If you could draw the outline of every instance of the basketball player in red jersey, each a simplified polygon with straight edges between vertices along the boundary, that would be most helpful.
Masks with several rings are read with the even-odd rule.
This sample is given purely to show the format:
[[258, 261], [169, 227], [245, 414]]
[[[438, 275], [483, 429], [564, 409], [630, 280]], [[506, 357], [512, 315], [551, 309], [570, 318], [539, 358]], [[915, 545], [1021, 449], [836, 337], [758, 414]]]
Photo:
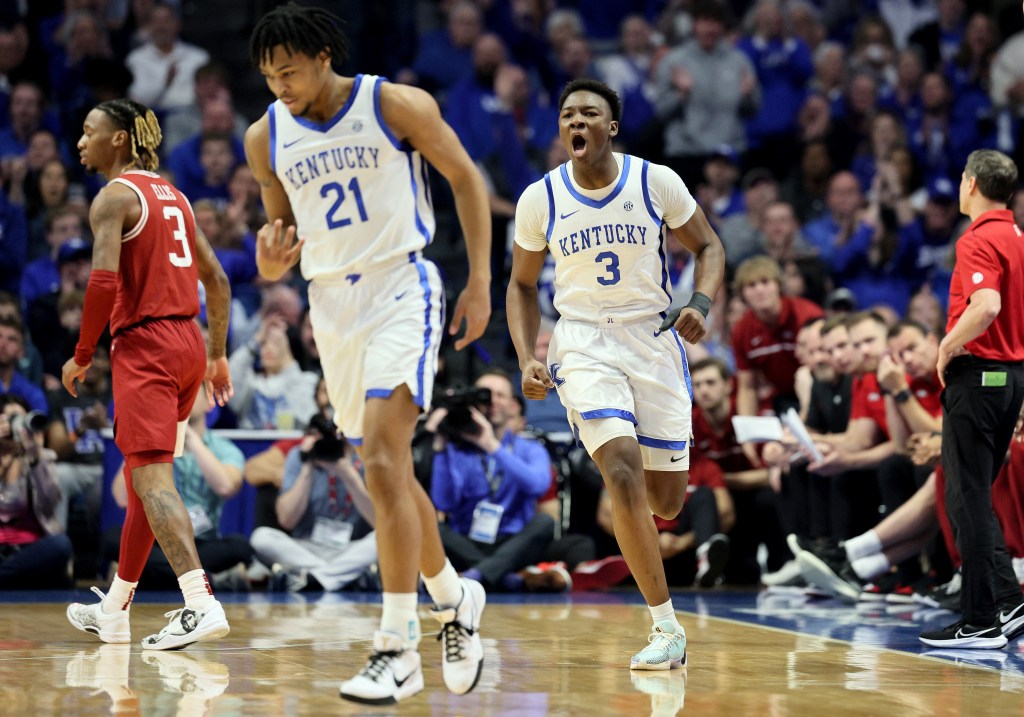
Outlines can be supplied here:
[[[156, 538], [177, 576], [185, 601], [184, 608], [172, 612], [168, 626], [141, 641], [144, 649], [165, 650], [226, 636], [230, 630], [222, 606], [214, 597], [196, 551], [191, 520], [173, 482], [173, 458], [182, 452], [188, 414], [205, 377], [208, 398], [224, 405], [233, 393], [225, 351], [231, 293], [226, 276], [205, 237], [197, 232], [190, 202], [175, 188], [155, 172], [161, 132], [153, 112], [130, 99], [99, 103], [86, 117], [78, 146], [83, 165], [110, 180], [91, 205], [90, 221], [95, 238], [92, 267], [75, 354], [63, 367], [62, 383], [73, 396], [90, 366], [97, 341], [109, 320], [112, 337], [111, 362], [115, 403], [114, 441], [124, 455], [128, 505], [121, 539], [118, 570], [107, 596], [94, 587], [102, 602], [70, 605], [66, 613], [72, 625], [109, 643], [130, 642], [129, 609], [137, 583]], [[195, 319], [200, 309], [197, 281], [206, 287], [209, 342], [207, 350]]]

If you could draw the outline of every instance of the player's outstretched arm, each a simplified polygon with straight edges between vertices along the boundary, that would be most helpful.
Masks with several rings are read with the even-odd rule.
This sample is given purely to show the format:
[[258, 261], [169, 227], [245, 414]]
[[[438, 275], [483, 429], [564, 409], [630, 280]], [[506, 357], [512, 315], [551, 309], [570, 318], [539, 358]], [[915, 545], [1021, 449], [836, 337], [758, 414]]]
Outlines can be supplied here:
[[296, 241], [296, 223], [287, 194], [271, 167], [269, 121], [266, 114], [248, 128], [245, 137], [245, 151], [248, 164], [261, 189], [261, 199], [269, 221], [257, 232], [257, 266], [260, 276], [271, 281], [278, 280], [299, 261], [304, 240]]
[[461, 349], [481, 336], [485, 331], [490, 315], [490, 297], [491, 223], [486, 185], [481, 174], [452, 129], [442, 118], [436, 101], [424, 91], [409, 86], [386, 83], [381, 87], [381, 109], [385, 122], [398, 139], [407, 141], [425, 157], [449, 182], [454, 194], [457, 213], [465, 239], [469, 264], [469, 279], [457, 302], [449, 329], [450, 334], [456, 334], [465, 318], [466, 329], [463, 337], [456, 342], [455, 349]]
[[62, 384], [73, 396], [77, 396], [76, 380], [82, 380], [91, 362], [97, 341], [109, 322], [116, 296], [122, 234], [125, 226], [136, 222], [141, 212], [141, 206], [135, 192], [122, 184], [113, 183], [100, 190], [90, 209], [90, 222], [94, 237], [92, 268], [84, 302], [79, 340], [76, 346], [75, 355], [64, 364], [62, 371]]
[[[711, 300], [718, 291], [724, 279], [725, 267], [724, 249], [720, 239], [709, 223], [702, 209], [698, 205], [690, 218], [681, 226], [671, 230], [676, 239], [695, 256], [694, 285], [694, 298], [681, 312], [675, 323], [675, 327], [680, 336], [690, 343], [697, 343], [706, 333], [705, 317]], [[703, 295], [702, 299], [706, 304], [703, 311], [696, 309], [697, 294]]]
[[210, 407], [215, 403], [224, 406], [234, 393], [226, 353], [226, 344], [230, 313], [231, 294], [230, 285], [225, 273], [206, 237], [197, 227], [195, 240], [198, 272], [206, 291], [208, 335], [207, 344], [208, 363], [205, 386]]
[[515, 243], [513, 247], [513, 264], [506, 299], [506, 311], [510, 334], [518, 357], [522, 375], [522, 388], [524, 396], [529, 399], [544, 400], [548, 389], [555, 387], [546, 367], [536, 358], [535, 351], [540, 322], [537, 285], [546, 257], [546, 251], [530, 251]]

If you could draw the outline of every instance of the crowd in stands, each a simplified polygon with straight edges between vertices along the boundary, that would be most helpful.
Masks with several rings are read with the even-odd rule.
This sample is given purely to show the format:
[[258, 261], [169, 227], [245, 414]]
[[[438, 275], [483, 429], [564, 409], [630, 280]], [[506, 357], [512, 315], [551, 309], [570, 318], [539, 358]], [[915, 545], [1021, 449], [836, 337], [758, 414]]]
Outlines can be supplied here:
[[[694, 396], [694, 436], [688, 503], [676, 520], [657, 522], [671, 585], [800, 583], [794, 553], [817, 550], [847, 579], [845, 595], [865, 590], [922, 594], [955, 578], [955, 544], [945, 518], [935, 435], [942, 423], [934, 361], [945, 318], [954, 244], [965, 225], [957, 204], [959, 176], [969, 151], [987, 147], [1024, 159], [1024, 23], [1018, 2], [950, 0], [618, 0], [420, 0], [414, 40], [381, 67], [352, 64], [428, 90], [488, 181], [494, 232], [494, 326], [466, 357], [443, 347], [439, 395], [476, 385], [490, 396], [470, 404], [469, 423], [445, 423], [453, 405], [442, 400], [424, 418], [415, 445], [417, 473], [436, 503], [446, 549], [457, 569], [497, 590], [605, 588], [629, 578], [614, 540], [598, 473], [573, 438], [557, 396], [524, 405], [502, 311], [516, 201], [527, 186], [568, 159], [558, 139], [556, 99], [566, 80], [592, 76], [612, 86], [624, 100], [619, 149], [674, 168], [698, 200], [725, 245], [729, 279], [714, 299], [707, 340], [688, 349]], [[100, 536], [96, 517], [104, 488], [102, 432], [113, 421], [107, 340], [75, 398], [64, 392], [57, 377], [77, 338], [90, 263], [89, 205], [101, 185], [74, 161], [83, 115], [99, 101], [127, 95], [154, 108], [163, 128], [160, 169], [187, 195], [232, 284], [229, 350], [236, 395], [225, 409], [197, 403], [174, 479], [193, 519], [200, 555], [222, 588], [312, 590], [374, 586], [374, 519], [353, 448], [335, 444], [301, 277], [296, 270], [269, 284], [256, 275], [254, 234], [263, 222], [258, 185], [246, 165], [240, 136], [255, 117], [241, 114], [224, 57], [184, 41], [180, 3], [151, 0], [5, 2], [0, 9], [0, 385], [4, 414], [37, 411], [47, 419], [30, 446], [0, 418], [0, 589], [107, 575], [116, 535]], [[797, 409], [823, 453], [808, 459], [791, 439], [763, 445], [737, 443], [730, 418], [780, 412]], [[455, 288], [466, 270], [452, 201], [435, 174], [431, 179], [439, 232], [428, 250]], [[222, 535], [218, 526], [223, 504], [243, 489], [258, 493], [253, 536]], [[302, 430], [247, 460], [217, 429]], [[693, 291], [691, 254], [669, 243], [665, 264], [678, 304]], [[542, 276], [541, 361], [554, 324], [552, 263]], [[1024, 480], [1024, 449], [1015, 442], [1001, 489], [1017, 495]], [[166, 584], [167, 562], [155, 549], [141, 587]], [[1024, 544], [1007, 535], [1017, 565], [1024, 565]], [[1024, 190], [1010, 206], [1024, 228]]]

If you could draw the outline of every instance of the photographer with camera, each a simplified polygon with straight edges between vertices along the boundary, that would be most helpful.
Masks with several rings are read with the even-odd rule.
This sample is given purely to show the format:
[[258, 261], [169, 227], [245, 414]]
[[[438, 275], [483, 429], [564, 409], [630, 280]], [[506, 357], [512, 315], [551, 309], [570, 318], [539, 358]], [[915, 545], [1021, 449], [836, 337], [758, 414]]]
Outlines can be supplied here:
[[496, 368], [483, 373], [471, 389], [449, 392], [438, 399], [436, 409], [428, 416], [423, 429], [433, 435], [433, 459], [430, 495], [442, 518], [439, 532], [452, 565], [465, 576], [480, 581], [489, 589], [520, 590], [523, 580], [515, 573], [541, 560], [554, 535], [554, 521], [550, 515], [537, 511], [537, 502], [552, 483], [552, 468], [547, 449], [534, 438], [517, 434], [514, 430], [520, 415], [509, 376]]
[[275, 568], [270, 587], [292, 591], [337, 591], [361, 577], [377, 560], [376, 534], [372, 529], [375, 513], [362, 477], [353, 462], [354, 453], [329, 419], [319, 413], [312, 416], [303, 441], [289, 451], [285, 461], [284, 478], [276, 503], [277, 520], [283, 530], [261, 526], [252, 533], [251, 542], [258, 560]]
[[55, 476], [53, 453], [43, 448], [41, 432], [46, 418], [34, 411], [29, 413], [27, 403], [18, 396], [0, 396], [0, 590], [70, 588], [69, 562], [72, 551], [70, 540], [63, 533], [54, 513], [62, 495]]

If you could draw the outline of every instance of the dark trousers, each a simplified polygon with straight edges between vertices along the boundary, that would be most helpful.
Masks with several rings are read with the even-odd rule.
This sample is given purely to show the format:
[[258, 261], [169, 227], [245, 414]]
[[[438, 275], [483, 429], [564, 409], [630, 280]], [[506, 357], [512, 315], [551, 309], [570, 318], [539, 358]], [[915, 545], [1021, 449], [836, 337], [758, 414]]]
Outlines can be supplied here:
[[71, 583], [68, 571], [68, 567], [72, 552], [72, 545], [70, 540], [64, 533], [41, 538], [35, 542], [18, 546], [0, 546], [0, 553], [6, 554], [0, 561], [0, 590], [45, 589], [61, 589], [69, 587]]
[[[962, 561], [961, 611], [964, 622], [979, 626], [995, 624], [997, 605], [1005, 600], [1020, 601], [1020, 590], [991, 501], [992, 485], [1002, 465], [1024, 397], [1024, 365], [1004, 363], [963, 355], [952, 360], [946, 372], [946, 387], [941, 396], [944, 412], [942, 446], [947, 511]], [[994, 378], [1005, 373], [1005, 385], [983, 385], [986, 372]]]
[[756, 584], [760, 578], [761, 569], [757, 561], [758, 548], [763, 543], [767, 551], [767, 570], [772, 573], [793, 557], [785, 541], [785, 534], [782, 527], [780, 497], [771, 488], [762, 487], [748, 490], [730, 490], [735, 512], [735, 523], [729, 535], [730, 543], [729, 561], [725, 574], [726, 581], [733, 584]]
[[[239, 563], [249, 564], [253, 557], [253, 551], [248, 539], [241, 535], [230, 535], [214, 539], [196, 540], [196, 549], [204, 570], [210, 576], [233, 567]], [[139, 581], [139, 587], [144, 590], [157, 591], [170, 591], [180, 589], [177, 576], [159, 545], [155, 541]], [[116, 527], [107, 531], [104, 537], [102, 553], [105, 561], [117, 561], [122, 528]]]
[[[679, 535], [692, 531], [695, 537], [694, 548], [698, 547], [709, 540], [712, 535], [721, 532], [716, 500], [713, 489], [701, 486], [686, 496], [684, 506], [677, 519], [677, 526], [672, 532]], [[693, 583], [696, 570], [695, 550], [690, 550], [663, 561], [669, 586], [688, 586]]]
[[550, 543], [544, 554], [544, 562], [564, 562], [568, 570], [572, 571], [578, 564], [596, 559], [596, 547], [592, 536], [576, 533], [568, 533]]
[[537, 512], [529, 523], [518, 533], [498, 536], [495, 543], [489, 544], [472, 540], [467, 536], [456, 532], [444, 523], [439, 524], [441, 539], [448, 557], [454, 568], [460, 572], [473, 568], [479, 571], [488, 587], [496, 586], [503, 576], [541, 561], [554, 536], [554, 520], [545, 513]]
[[879, 464], [878, 471], [878, 478], [882, 504], [884, 512], [880, 517], [888, 516], [908, 500], [925, 484], [933, 469], [927, 466], [916, 466], [906, 454], [893, 454]]

